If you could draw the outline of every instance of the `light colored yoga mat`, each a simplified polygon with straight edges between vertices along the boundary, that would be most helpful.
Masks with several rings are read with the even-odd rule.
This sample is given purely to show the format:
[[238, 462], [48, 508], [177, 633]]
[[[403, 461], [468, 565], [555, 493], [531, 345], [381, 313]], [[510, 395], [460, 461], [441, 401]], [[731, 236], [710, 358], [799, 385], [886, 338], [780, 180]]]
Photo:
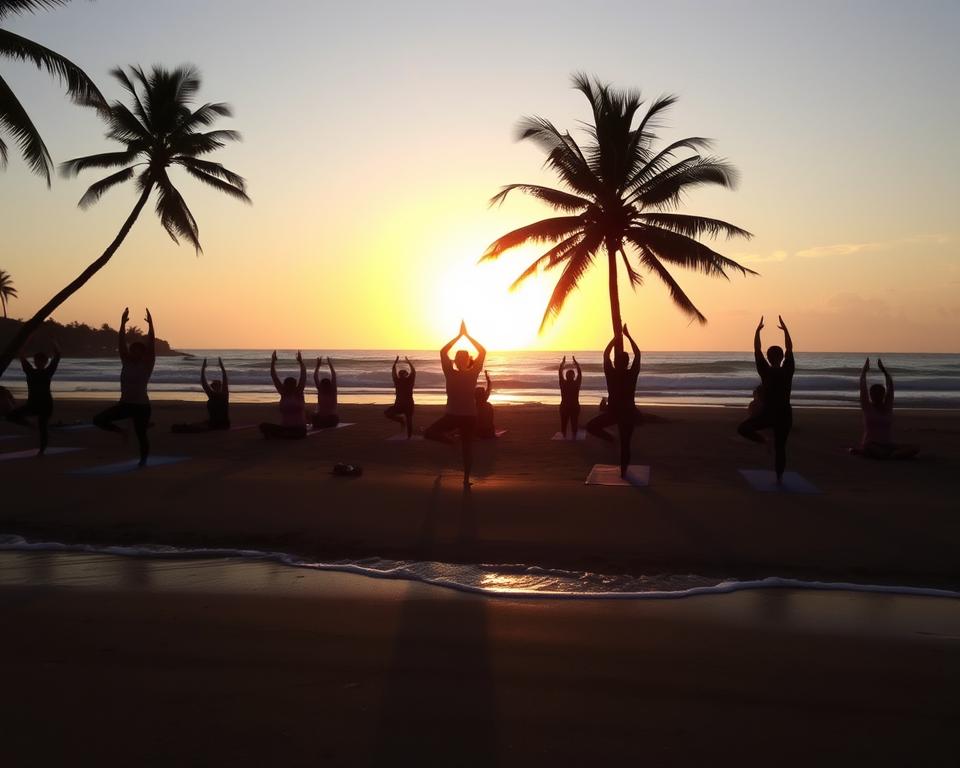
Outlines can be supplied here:
[[[117, 475], [140, 470], [138, 459], [131, 459], [126, 461], [105, 465], [84, 468], [71, 471], [70, 474], [95, 476]], [[184, 456], [149, 456], [145, 469], [172, 464], [185, 461], [190, 457]]]
[[[30, 448], [32, 449], [13, 452], [0, 453], [0, 461], [12, 460], [36, 457], [38, 453], [39, 448]], [[47, 456], [69, 453], [84, 450], [79, 447], [48, 447], [44, 455]]]
[[[563, 441], [572, 442], [571, 438], [558, 431], [553, 436], [550, 440], [557, 441]], [[581, 429], [577, 431], [576, 441], [582, 441], [586, 439], [587, 434], [585, 429]]]
[[645, 465], [629, 465], [627, 471], [626, 478], [620, 478], [620, 465], [595, 464], [584, 482], [588, 485], [645, 487], [650, 484], [650, 467]]
[[398, 442], [405, 443], [413, 441], [424, 441], [424, 436], [417, 434], [415, 434], [408, 439], [405, 433], [397, 433], [387, 438], [386, 440], [392, 442]]
[[312, 428], [308, 430], [307, 435], [309, 437], [322, 433], [330, 432], [336, 429], [352, 426], [356, 423], [346, 422], [340, 422], [334, 427], [330, 427], [319, 429]]
[[783, 484], [777, 484], [775, 472], [770, 470], [754, 470], [740, 469], [739, 472], [754, 490], [760, 492], [769, 492], [807, 494], [815, 494], [820, 493], [819, 489], [796, 472], [788, 471], [783, 474]]

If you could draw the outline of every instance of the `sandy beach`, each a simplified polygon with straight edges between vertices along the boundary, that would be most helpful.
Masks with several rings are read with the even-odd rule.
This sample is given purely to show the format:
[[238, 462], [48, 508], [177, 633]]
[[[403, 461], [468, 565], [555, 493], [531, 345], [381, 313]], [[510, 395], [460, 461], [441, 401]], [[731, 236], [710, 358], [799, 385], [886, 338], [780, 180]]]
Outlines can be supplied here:
[[[109, 464], [135, 456], [135, 445], [94, 429], [55, 432], [51, 445], [81, 447], [83, 451], [0, 463], [0, 532], [64, 541], [246, 547], [322, 558], [375, 556], [439, 561], [539, 564], [617, 573], [689, 573], [742, 577], [769, 575], [953, 587], [960, 581], [960, 517], [956, 513], [956, 479], [960, 466], [960, 416], [955, 412], [903, 411], [898, 414], [898, 439], [923, 446], [924, 456], [914, 462], [879, 463], [848, 456], [846, 450], [859, 436], [860, 420], [857, 410], [797, 410], [788, 463], [822, 492], [817, 494], [767, 494], [753, 491], [737, 470], [771, 466], [768, 451], [735, 436], [740, 409], [661, 408], [647, 411], [654, 419], [634, 434], [634, 462], [651, 466], [651, 485], [645, 489], [584, 486], [584, 480], [593, 464], [616, 461], [615, 447], [591, 438], [581, 444], [550, 441], [558, 427], [555, 409], [543, 406], [500, 407], [497, 425], [508, 430], [503, 438], [478, 444], [475, 486], [465, 494], [461, 485], [458, 448], [433, 443], [387, 441], [397, 431], [376, 406], [343, 405], [340, 417], [355, 425], [294, 442], [264, 441], [255, 429], [200, 435], [170, 435], [169, 424], [203, 417], [202, 405], [164, 402], [155, 404], [151, 439], [155, 455], [189, 457], [180, 463], [106, 477], [68, 474], [75, 470]], [[272, 406], [239, 405], [233, 407], [233, 424], [241, 427], [277, 416]], [[99, 405], [93, 402], [61, 401], [54, 416], [65, 421], [88, 420]], [[331, 477], [334, 462], [362, 464], [363, 478]], [[27, 449], [34, 434], [21, 430], [22, 438], [3, 440], [0, 452]], [[438, 407], [421, 407], [416, 414], [421, 427], [441, 412]]]

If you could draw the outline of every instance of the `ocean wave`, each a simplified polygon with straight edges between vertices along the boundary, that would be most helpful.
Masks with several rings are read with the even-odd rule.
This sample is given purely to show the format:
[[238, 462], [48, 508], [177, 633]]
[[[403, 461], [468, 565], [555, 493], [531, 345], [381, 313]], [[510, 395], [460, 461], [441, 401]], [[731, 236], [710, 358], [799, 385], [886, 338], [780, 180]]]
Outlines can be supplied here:
[[455, 564], [426, 561], [400, 561], [375, 558], [316, 562], [283, 552], [227, 548], [185, 548], [162, 545], [97, 545], [28, 540], [18, 535], [0, 535], [0, 551], [31, 552], [51, 552], [168, 559], [233, 559], [269, 561], [297, 568], [348, 573], [372, 578], [395, 579], [425, 583], [433, 586], [491, 597], [542, 599], [674, 599], [758, 589], [792, 589], [865, 592], [960, 599], [960, 591], [925, 587], [847, 582], [812, 581], [773, 576], [745, 580], [707, 577], [691, 574], [661, 574], [649, 576], [621, 576], [520, 565]]

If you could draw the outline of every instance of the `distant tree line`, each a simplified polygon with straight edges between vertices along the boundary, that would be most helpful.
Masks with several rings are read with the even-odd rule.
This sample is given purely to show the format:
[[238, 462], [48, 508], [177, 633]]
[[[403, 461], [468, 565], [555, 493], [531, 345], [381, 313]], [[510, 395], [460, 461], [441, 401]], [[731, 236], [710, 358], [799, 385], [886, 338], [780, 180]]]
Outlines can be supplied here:
[[[36, 350], [50, 351], [55, 343], [59, 346], [64, 357], [90, 358], [101, 357], [105, 358], [116, 357], [118, 353], [118, 330], [105, 323], [98, 329], [83, 323], [74, 322], [64, 325], [52, 320], [47, 320], [32, 334], [23, 349], [23, 353], [30, 355]], [[6, 318], [0, 318], [0, 346], [5, 345], [16, 336], [22, 326], [22, 321]], [[183, 354], [172, 349], [167, 341], [157, 338], [155, 343], [156, 355], [161, 356], [174, 356]], [[127, 330], [128, 341], [132, 343], [136, 338], [146, 336], [137, 326], [130, 326]]]

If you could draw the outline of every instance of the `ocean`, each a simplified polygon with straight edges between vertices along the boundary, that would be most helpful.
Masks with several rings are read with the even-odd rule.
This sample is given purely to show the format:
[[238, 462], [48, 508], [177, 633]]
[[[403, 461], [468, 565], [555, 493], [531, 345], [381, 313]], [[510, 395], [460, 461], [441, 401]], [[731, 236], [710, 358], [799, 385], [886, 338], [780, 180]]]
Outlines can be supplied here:
[[[640, 405], [745, 406], [758, 379], [750, 352], [644, 352], [636, 399]], [[222, 357], [230, 378], [233, 402], [273, 402], [276, 397], [269, 377], [270, 350], [193, 350], [180, 356], [159, 358], [150, 386], [153, 399], [203, 400], [199, 384], [200, 363], [207, 356], [209, 376], [217, 377], [216, 358]], [[960, 354], [892, 354], [882, 355], [895, 379], [898, 406], [924, 408], [960, 408]], [[798, 407], [856, 407], [859, 372], [867, 353], [798, 353], [792, 401]], [[557, 373], [561, 352], [489, 352], [486, 365], [494, 384], [493, 402], [558, 404]], [[351, 403], [390, 403], [393, 397], [390, 369], [396, 351], [379, 350], [303, 350], [310, 372], [316, 356], [332, 354], [336, 366], [341, 401]], [[119, 361], [115, 359], [64, 359], [54, 381], [54, 393], [61, 397], [114, 398], [119, 391]], [[409, 350], [399, 353], [410, 357], [417, 367], [417, 402], [436, 405], [444, 401], [443, 381], [437, 351]], [[605, 395], [600, 352], [575, 352], [584, 372], [581, 402], [589, 406]], [[15, 363], [1, 381], [19, 398], [25, 393], [23, 374]], [[280, 376], [296, 374], [295, 350], [278, 350]], [[871, 382], [882, 381], [871, 353]]]

